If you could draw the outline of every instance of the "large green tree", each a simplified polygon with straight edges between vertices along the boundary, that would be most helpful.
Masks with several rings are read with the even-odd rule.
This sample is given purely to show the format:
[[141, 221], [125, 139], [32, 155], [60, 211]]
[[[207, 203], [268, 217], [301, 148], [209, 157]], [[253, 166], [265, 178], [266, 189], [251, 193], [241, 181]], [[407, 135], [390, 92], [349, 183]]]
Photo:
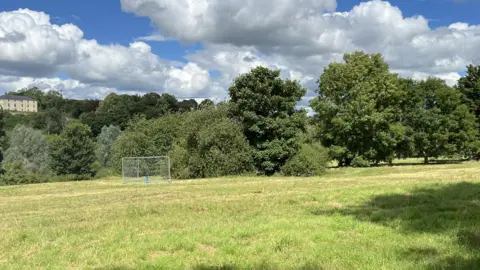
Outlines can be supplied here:
[[5, 119], [6, 115], [0, 105], [0, 162], [4, 161], [3, 160], [4, 152], [8, 147], [8, 139], [6, 135], [5, 126]]
[[172, 172], [174, 177], [179, 178], [193, 178], [216, 177], [230, 175], [236, 175], [254, 170], [253, 169], [252, 150], [243, 134], [241, 126], [228, 117], [228, 110], [229, 104], [221, 104], [206, 107], [200, 110], [193, 111], [182, 115], [183, 124], [181, 125], [172, 149], [169, 154], [172, 159]]
[[90, 173], [92, 170], [92, 165], [96, 159], [95, 154], [95, 144], [91, 137], [91, 132], [89, 127], [79, 122], [70, 122], [65, 128], [59, 136], [55, 136], [50, 142], [49, 151], [50, 149], [51, 167], [54, 172], [59, 175], [66, 174], [81, 174]]
[[45, 129], [48, 135], [49, 134], [57, 134], [61, 133], [65, 126], [67, 121], [66, 117], [64, 113], [54, 108], [49, 108], [45, 113]]
[[111, 125], [112, 126], [104, 126], [101, 131], [97, 139], [97, 148], [96, 150], [97, 156], [101, 164], [105, 167], [110, 166], [110, 161], [112, 157], [113, 151], [113, 146], [116, 140], [120, 136], [121, 132], [119, 127]]
[[404, 124], [407, 128], [407, 135], [406, 142], [411, 145], [408, 148], [412, 151], [414, 156], [424, 157], [425, 163], [428, 163], [430, 157], [448, 156], [456, 154], [470, 156], [473, 154], [477, 132], [475, 120], [475, 116], [470, 112], [468, 106], [462, 103], [462, 94], [451, 87], [447, 86], [444, 81], [436, 78], [430, 78], [413, 84], [404, 84], [407, 93], [403, 103], [403, 120]]
[[467, 72], [465, 76], [459, 79], [458, 83], [456, 87], [464, 96], [465, 100], [464, 101], [469, 107], [476, 116], [479, 123], [480, 123], [480, 66], [469, 65], [467, 68]]
[[112, 166], [120, 173], [122, 169], [122, 158], [127, 157], [141, 157], [156, 156], [155, 151], [155, 146], [148, 136], [141, 132], [135, 131], [125, 131], [122, 135], [118, 137], [113, 146]]
[[346, 53], [343, 59], [345, 63], [331, 63], [324, 71], [319, 80], [318, 96], [311, 101], [311, 105], [316, 114], [313, 121], [318, 128], [318, 136], [324, 146], [329, 147], [333, 158], [339, 161], [339, 166], [348, 166], [357, 161], [362, 160], [377, 163], [381, 161], [391, 162], [395, 156], [397, 144], [404, 139], [405, 129], [400, 120], [399, 105], [405, 93], [398, 86], [397, 75], [390, 73], [389, 68], [380, 54], [367, 54], [362, 52]]
[[10, 135], [10, 147], [6, 150], [4, 162], [5, 168], [10, 169], [17, 169], [22, 171], [25, 173], [44, 173], [48, 171], [49, 164], [48, 163], [48, 144], [40, 131], [20, 124], [15, 127]]
[[229, 89], [231, 104], [231, 115], [242, 124], [244, 133], [249, 143], [254, 149], [254, 159], [258, 170], [263, 173], [270, 174], [277, 172], [290, 157], [297, 152], [299, 146], [296, 138], [299, 133], [305, 129], [306, 119], [306, 114], [304, 110], [297, 111], [295, 108], [298, 101], [305, 95], [306, 91], [297, 81], [280, 79], [280, 70], [273, 70], [263, 67], [257, 67], [235, 79], [234, 83]]

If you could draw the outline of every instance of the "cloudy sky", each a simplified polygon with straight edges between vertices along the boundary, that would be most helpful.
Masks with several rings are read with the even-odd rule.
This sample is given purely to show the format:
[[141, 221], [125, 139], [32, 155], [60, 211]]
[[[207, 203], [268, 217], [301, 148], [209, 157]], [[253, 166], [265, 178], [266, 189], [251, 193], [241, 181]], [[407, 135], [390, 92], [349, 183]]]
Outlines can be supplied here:
[[102, 98], [110, 92], [125, 93], [168, 92], [180, 98], [210, 98], [216, 100], [225, 99], [228, 86], [236, 76], [260, 65], [282, 70], [282, 76], [299, 80], [309, 90], [304, 102], [314, 95], [315, 83], [324, 67], [333, 61], [341, 61], [343, 53], [358, 50], [382, 53], [393, 71], [405, 77], [421, 78], [437, 76], [452, 84], [461, 76], [468, 64], [480, 64], [480, 19], [477, 15], [480, 8], [480, 0], [398, 0], [389, 2], [376, 0], [365, 2], [349, 0], [101, 0], [64, 1], [58, 0], [0, 0], [0, 92], [32, 86], [48, 89], [62, 90], [66, 96], [73, 98]]

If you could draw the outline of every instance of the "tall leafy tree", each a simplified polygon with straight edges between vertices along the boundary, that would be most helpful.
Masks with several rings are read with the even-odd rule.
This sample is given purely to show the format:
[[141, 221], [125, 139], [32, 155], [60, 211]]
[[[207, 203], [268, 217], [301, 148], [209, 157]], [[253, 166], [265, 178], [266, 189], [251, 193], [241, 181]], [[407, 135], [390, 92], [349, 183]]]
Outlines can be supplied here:
[[161, 95], [161, 99], [157, 102], [157, 106], [162, 116], [163, 115], [170, 113], [174, 113], [179, 111], [179, 103], [176, 97], [167, 93], [165, 93]]
[[4, 161], [3, 160], [4, 155], [4, 151], [8, 148], [8, 139], [6, 135], [5, 126], [5, 119], [6, 115], [0, 105], [0, 162]]
[[122, 168], [122, 157], [136, 157], [155, 156], [155, 146], [148, 136], [143, 133], [136, 131], [126, 131], [120, 135], [113, 145], [113, 149], [112, 164], [115, 169], [120, 172]]
[[408, 131], [407, 142], [412, 145], [408, 148], [413, 150], [413, 155], [423, 157], [425, 162], [428, 163], [430, 157], [447, 156], [457, 154], [470, 156], [474, 150], [477, 133], [475, 118], [473, 114], [469, 111], [468, 106], [462, 103], [462, 94], [445, 84], [445, 81], [435, 78], [429, 78], [429, 79], [415, 83], [415, 85], [406, 88], [407, 94], [405, 97], [403, 112], [403, 120]]
[[465, 98], [464, 102], [468, 105], [471, 110], [476, 116], [479, 123], [480, 123], [480, 66], [469, 65], [467, 68], [467, 72], [465, 76], [459, 79], [457, 86], [456, 86], [459, 91], [463, 94]]
[[10, 136], [10, 147], [6, 150], [4, 163], [6, 168], [17, 169], [27, 173], [44, 173], [48, 171], [48, 146], [46, 141], [41, 132], [41, 131], [22, 125], [17, 125], [13, 130]]
[[46, 111], [45, 116], [45, 128], [47, 133], [50, 134], [58, 134], [62, 131], [65, 126], [67, 121], [64, 113], [54, 108], [51, 108]]
[[295, 136], [305, 129], [306, 115], [304, 111], [297, 111], [295, 107], [297, 103], [307, 91], [296, 81], [280, 79], [280, 70], [273, 70], [263, 67], [258, 67], [238, 77], [229, 89], [229, 93], [231, 100], [231, 115], [242, 124], [243, 131], [250, 145], [255, 149], [254, 158], [257, 168], [261, 173], [272, 174], [280, 170], [284, 163], [297, 151], [299, 146]]
[[198, 103], [193, 99], [185, 99], [178, 103], [178, 107], [180, 112], [185, 112], [192, 111], [198, 108]]
[[115, 125], [120, 127], [124, 129], [128, 122], [138, 108], [136, 108], [137, 102], [139, 97], [124, 95], [118, 95], [114, 93], [111, 93], [102, 101], [96, 111], [97, 119], [100, 119], [103, 125]]
[[207, 99], [203, 100], [199, 105], [199, 108], [205, 108], [211, 106], [215, 105], [214, 104], [214, 102], [213, 101], [209, 99]]
[[172, 160], [172, 173], [175, 178], [191, 178], [214, 177], [239, 174], [253, 170], [252, 150], [245, 137], [242, 131], [242, 127], [228, 116], [228, 104], [223, 104], [216, 106], [210, 106], [203, 109], [190, 112], [182, 115], [178, 122], [183, 121], [172, 149], [169, 154]]
[[329, 147], [333, 158], [339, 160], [339, 165], [349, 166], [356, 160], [365, 160], [377, 163], [381, 161], [391, 162], [395, 156], [397, 144], [404, 139], [405, 129], [400, 120], [399, 105], [404, 93], [398, 87], [397, 75], [390, 73], [389, 68], [380, 54], [368, 54], [361, 52], [344, 54], [344, 63], [331, 63], [324, 71], [319, 80], [318, 96], [310, 102], [315, 112], [314, 121], [318, 129], [318, 137], [325, 146]]
[[116, 140], [120, 135], [121, 131], [119, 127], [111, 125], [112, 126], [104, 126], [101, 131], [97, 139], [97, 156], [101, 164], [105, 167], [110, 166], [110, 161], [112, 157], [113, 145]]
[[92, 169], [92, 165], [96, 159], [95, 154], [95, 144], [91, 137], [91, 132], [89, 127], [79, 122], [70, 122], [65, 128], [59, 136], [55, 136], [50, 142], [49, 148], [51, 160], [51, 167], [54, 172], [59, 175], [66, 174], [81, 174], [90, 173]]

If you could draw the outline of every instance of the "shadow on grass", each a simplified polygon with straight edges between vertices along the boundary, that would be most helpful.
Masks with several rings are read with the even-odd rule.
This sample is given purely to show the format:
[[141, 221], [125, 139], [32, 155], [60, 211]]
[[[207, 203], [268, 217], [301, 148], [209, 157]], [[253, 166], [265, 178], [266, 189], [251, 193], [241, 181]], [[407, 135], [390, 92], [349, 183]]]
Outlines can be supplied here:
[[[232, 270], [247, 269], [244, 267], [239, 267], [231, 265], [214, 266], [204, 265], [199, 265], [195, 267], [194, 266], [193, 270]], [[259, 270], [269, 270], [282, 269], [282, 267], [280, 266], [271, 266], [265, 263], [261, 263], [252, 268], [248, 268], [248, 269]], [[308, 264], [308, 263], [304, 265], [300, 265], [295, 269], [304, 270], [320, 270], [324, 269], [324, 268], [314, 263]]]
[[416, 189], [407, 194], [397, 194], [376, 196], [371, 200], [361, 205], [347, 207], [331, 210], [316, 210], [311, 213], [318, 215], [328, 215], [337, 214], [354, 217], [359, 220], [379, 224], [401, 230], [404, 233], [416, 233], [420, 232], [440, 234], [444, 234], [454, 239], [452, 245], [460, 246], [464, 251], [461, 256], [442, 257], [435, 249], [406, 248], [401, 255], [413, 259], [435, 261], [428, 266], [432, 269], [480, 269], [480, 184], [463, 183], [448, 185], [438, 185], [437, 187]]
[[[371, 164], [369, 167], [373, 168], [382, 167], [392, 167], [413, 166], [420, 166], [439, 165], [456, 164], [460, 164], [464, 162], [470, 161], [469, 159], [447, 160], [439, 160], [433, 159], [428, 161], [430, 162], [426, 164], [425, 163], [421, 161], [415, 162], [405, 162], [388, 164], [388, 163], [375, 164]], [[329, 166], [326, 168], [332, 169], [336, 169], [341, 168], [341, 167], [337, 165], [332, 165], [334, 166]]]
[[[234, 265], [229, 264], [215, 265], [200, 264], [188, 269], [197, 270], [233, 270], [246, 269], [248, 268], [243, 267], [239, 267]], [[161, 265], [157, 265], [151, 264], [147, 265], [143, 264], [139, 267], [117, 266], [106, 267], [100, 268], [95, 268], [98, 270], [123, 270], [144, 269], [163, 269], [166, 267], [161, 267]], [[282, 269], [282, 267], [275, 266], [271, 266], [267, 263], [260, 263], [254, 267], [248, 269], [257, 270], [267, 270]], [[314, 263], [307, 264], [302, 265], [298, 266], [299, 267], [295, 269], [304, 270], [322, 270], [322, 267]]]
[[424, 162], [408, 162], [402, 163], [384, 164], [372, 165], [372, 167], [392, 167], [411, 166], [416, 166], [435, 165], [439, 165], [456, 164], [460, 164], [469, 160], [467, 159], [463, 160], [430, 160], [429, 163], [425, 164]]

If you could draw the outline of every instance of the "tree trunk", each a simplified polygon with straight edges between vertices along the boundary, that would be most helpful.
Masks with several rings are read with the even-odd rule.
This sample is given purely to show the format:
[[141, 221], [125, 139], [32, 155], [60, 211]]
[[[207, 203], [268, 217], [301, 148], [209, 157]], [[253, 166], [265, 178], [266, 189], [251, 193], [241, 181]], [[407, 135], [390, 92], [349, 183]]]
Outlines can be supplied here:
[[424, 163], [427, 164], [429, 163], [429, 157], [428, 156], [424, 156]]

